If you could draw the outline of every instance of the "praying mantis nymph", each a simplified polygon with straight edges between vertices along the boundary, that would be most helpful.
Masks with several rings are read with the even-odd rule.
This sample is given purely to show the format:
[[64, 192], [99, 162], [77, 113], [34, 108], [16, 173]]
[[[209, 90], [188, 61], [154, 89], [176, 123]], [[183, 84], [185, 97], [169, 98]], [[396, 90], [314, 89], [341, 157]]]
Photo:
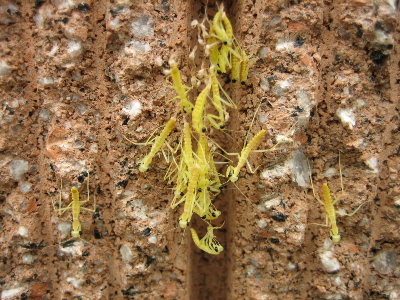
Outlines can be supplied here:
[[194, 165], [192, 169], [190, 171], [190, 177], [188, 186], [187, 191], [185, 195], [185, 199], [184, 210], [179, 220], [179, 224], [181, 228], [185, 228], [189, 225], [194, 211], [195, 203], [196, 199], [197, 187], [200, 171], [198, 166]]
[[147, 141], [146, 143], [136, 143], [130, 140], [124, 136], [124, 138], [130, 142], [135, 145], [147, 145], [152, 144], [152, 147], [149, 153], [142, 159], [140, 163], [139, 170], [141, 172], [146, 172], [149, 168], [149, 166], [155, 156], [160, 150], [165, 143], [168, 137], [174, 129], [176, 124], [176, 120], [173, 116], [166, 124], [160, 135], [154, 138], [152, 142]]
[[192, 235], [193, 240], [197, 247], [206, 252], [213, 255], [217, 255], [221, 253], [224, 249], [224, 248], [217, 240], [214, 235], [214, 229], [218, 229], [222, 227], [223, 226], [217, 227], [213, 227], [210, 223], [207, 229], [207, 232], [203, 238], [199, 239], [198, 235], [195, 229], [194, 228], [190, 228]]
[[[321, 204], [325, 207], [326, 212], [327, 216], [326, 224], [322, 224], [312, 223], [312, 224], [324, 226], [329, 226], [330, 222], [330, 235], [334, 243], [339, 243], [341, 239], [341, 235], [339, 233], [339, 229], [337, 223], [336, 216], [337, 212], [334, 206], [340, 199], [340, 196], [334, 199], [331, 192], [330, 188], [327, 182], [323, 183], [322, 187], [322, 191], [324, 202], [316, 195], [311, 174], [310, 175], [310, 179], [312, 187], [314, 198]], [[340, 215], [352, 216], [366, 203], [364, 202], [356, 209], [350, 214], [345, 213]], [[342, 177], [342, 173], [340, 165], [340, 154], [339, 156], [339, 166], [341, 183], [342, 193], [344, 192], [344, 189]]]
[[[54, 210], [58, 212], [60, 216], [66, 211], [71, 209], [72, 213], [72, 229], [71, 234], [72, 238], [80, 238], [82, 226], [79, 218], [81, 209], [86, 210], [91, 212], [95, 212], [96, 204], [96, 198], [94, 198], [94, 208], [90, 209], [82, 206], [82, 205], [90, 201], [89, 195], [89, 177], [87, 183], [87, 200], [80, 200], [80, 195], [79, 191], [75, 186], [71, 187], [71, 195], [72, 201], [66, 207], [62, 207], [62, 203], [61, 190], [60, 193], [60, 199], [59, 208], [57, 208], [55, 203], [52, 198], [52, 202]], [[62, 183], [61, 188], [62, 190]]]
[[186, 113], [191, 113], [194, 107], [194, 106], [188, 99], [187, 95], [188, 91], [190, 88], [184, 85], [183, 83], [181, 74], [176, 62], [173, 60], [170, 61], [171, 69], [171, 76], [174, 84], [173, 87], [178, 94], [177, 98], [181, 99], [179, 105], [183, 112]]
[[266, 134], [266, 130], [261, 130], [256, 134], [244, 148], [241, 152], [239, 158], [238, 163], [236, 167], [230, 166], [227, 168], [226, 175], [229, 179], [230, 181], [235, 182], [239, 179], [239, 175], [241, 168], [245, 165], [249, 155], [257, 146], [261, 141], [262, 139]]
[[192, 123], [193, 127], [197, 133], [206, 132], [207, 130], [204, 126], [204, 112], [208, 95], [209, 95], [211, 88], [211, 81], [210, 81], [197, 97], [194, 108], [192, 112]]

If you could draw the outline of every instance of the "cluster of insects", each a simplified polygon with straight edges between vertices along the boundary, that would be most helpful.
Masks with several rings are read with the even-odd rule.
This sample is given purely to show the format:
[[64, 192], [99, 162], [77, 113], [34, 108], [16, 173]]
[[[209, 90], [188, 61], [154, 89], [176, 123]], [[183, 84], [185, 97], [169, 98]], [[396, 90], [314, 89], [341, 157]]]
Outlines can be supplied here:
[[[222, 226], [212, 226], [211, 221], [215, 220], [222, 214], [213, 203], [214, 199], [220, 192], [222, 185], [221, 178], [226, 177], [233, 182], [238, 181], [240, 169], [246, 164], [248, 156], [257, 146], [265, 135], [266, 131], [262, 130], [245, 146], [239, 156], [237, 166], [228, 166], [225, 177], [218, 171], [214, 157], [217, 146], [210, 136], [211, 126], [217, 130], [224, 130], [229, 117], [228, 109], [237, 109], [236, 105], [223, 88], [218, 78], [222, 73], [226, 73], [230, 70], [231, 82], [237, 82], [246, 83], [251, 62], [245, 52], [239, 45], [234, 36], [232, 26], [222, 5], [211, 21], [206, 19], [201, 24], [197, 21], [192, 22], [193, 26], [198, 28], [198, 41], [203, 50], [203, 58], [201, 70], [197, 72], [192, 86], [188, 86], [183, 83], [181, 72], [175, 60], [171, 59], [169, 74], [172, 80], [172, 86], [178, 95], [173, 99], [179, 101], [179, 110], [183, 116], [180, 128], [181, 136], [179, 146], [175, 149], [167, 143], [167, 138], [177, 125], [177, 118], [173, 117], [166, 124], [159, 135], [144, 144], [152, 144], [151, 150], [140, 162], [139, 171], [143, 172], [147, 171], [154, 157], [165, 145], [172, 154], [172, 160], [164, 179], [174, 183], [174, 194], [171, 204], [172, 210], [183, 205], [183, 211], [179, 218], [179, 225], [182, 229], [190, 226], [193, 215], [196, 214], [207, 223], [207, 231], [204, 237], [199, 237], [197, 232], [194, 228], [190, 228], [194, 243], [202, 250], [208, 253], [216, 255], [225, 250], [214, 236], [214, 231]], [[200, 89], [193, 103], [189, 96], [189, 91]], [[194, 58], [195, 50], [188, 57]]]

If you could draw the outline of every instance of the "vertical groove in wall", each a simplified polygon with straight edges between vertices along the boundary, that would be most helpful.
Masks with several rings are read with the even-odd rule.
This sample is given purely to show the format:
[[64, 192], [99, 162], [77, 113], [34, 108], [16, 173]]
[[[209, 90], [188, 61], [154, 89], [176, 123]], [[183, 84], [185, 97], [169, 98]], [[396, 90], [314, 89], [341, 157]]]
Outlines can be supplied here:
[[[238, 189], [241, 179], [234, 184], [229, 183], [226, 192], [225, 202], [228, 208], [226, 226], [227, 230], [226, 241], [226, 292], [225, 299], [240, 299], [235, 292], [240, 287], [236, 286], [238, 282], [234, 280], [236, 271], [243, 254], [237, 241], [239, 224], [240, 220], [240, 216], [244, 216], [246, 210], [242, 203], [237, 202], [243, 199], [241, 192]], [[248, 91], [240, 83], [236, 84], [230, 83], [228, 89], [231, 95], [232, 99], [237, 105], [238, 110], [230, 110], [229, 133], [233, 138], [229, 144], [229, 152], [240, 153], [244, 142], [245, 134], [242, 130], [240, 114], [240, 110], [247, 106], [243, 96]], [[243, 44], [244, 38], [244, 33], [240, 30], [243, 20], [243, 7], [247, 1], [243, 0], [232, 0], [225, 3], [227, 14], [232, 24], [233, 30], [239, 44], [248, 54], [248, 46]], [[236, 165], [238, 161], [238, 157], [230, 157], [233, 161], [232, 165]]]
[[[15, 31], [22, 35], [22, 39], [18, 44], [22, 49], [14, 51], [23, 55], [23, 61], [27, 66], [23, 69], [24, 75], [23, 91], [20, 96], [27, 99], [27, 110], [33, 113], [25, 121], [26, 133], [19, 135], [26, 138], [19, 143], [21, 147], [18, 151], [30, 153], [29, 164], [31, 168], [34, 164], [37, 168], [35, 176], [38, 180], [33, 181], [33, 189], [36, 190], [37, 197], [25, 199], [30, 203], [36, 202], [37, 208], [29, 212], [26, 219], [30, 233], [36, 232], [40, 232], [41, 240], [31, 240], [38, 245], [43, 241], [45, 245], [50, 247], [46, 249], [41, 249], [41, 263], [46, 272], [39, 272], [38, 269], [34, 270], [39, 275], [35, 281], [34, 285], [42, 285], [47, 287], [51, 294], [56, 297], [60, 295], [57, 279], [57, 270], [54, 262], [55, 258], [53, 231], [49, 202], [48, 191], [50, 176], [45, 175], [49, 172], [45, 169], [49, 167], [45, 155], [45, 139], [48, 133], [45, 125], [39, 114], [43, 108], [43, 99], [47, 96], [39, 86], [39, 81], [40, 75], [36, 67], [37, 49], [36, 45], [40, 45], [42, 41], [40, 37], [34, 29], [36, 25], [34, 20], [34, 16], [37, 10], [32, 8], [32, 3], [22, 2], [22, 11], [24, 20], [20, 29]], [[49, 94], [57, 94], [57, 91], [51, 90]], [[30, 150], [24, 149], [29, 147]]]
[[[102, 194], [96, 194], [101, 204], [99, 212], [101, 216], [105, 209], [108, 207], [112, 210], [112, 216], [116, 215], [115, 210], [115, 206], [116, 193], [114, 184], [105, 184], [110, 182], [112, 160], [113, 158], [110, 142], [114, 133], [111, 129], [110, 125], [112, 110], [103, 108], [112, 107], [112, 97], [109, 92], [110, 87], [108, 78], [105, 75], [106, 67], [110, 54], [106, 51], [107, 43], [107, 16], [110, 12], [109, 1], [104, 0], [93, 3], [93, 13], [90, 15], [92, 27], [92, 38], [93, 42], [90, 50], [93, 54], [93, 63], [92, 79], [91, 89], [96, 100], [93, 104], [94, 111], [98, 112], [103, 126], [99, 126], [98, 131], [98, 137], [99, 149], [97, 157], [87, 158], [93, 165], [91, 172], [93, 172], [92, 189], [95, 193], [102, 190]], [[107, 275], [101, 285], [108, 288], [101, 288], [103, 296], [110, 297], [110, 295], [121, 295], [120, 287], [124, 286], [117, 266], [118, 249], [116, 243], [105, 242], [108, 247], [106, 252], [93, 250], [101, 257]], [[93, 222], [92, 220], [91, 233], [92, 238], [94, 237], [93, 232]], [[100, 238], [97, 243], [104, 243]], [[108, 225], [111, 220], [105, 220]]]
[[[189, 299], [194, 300], [210, 299], [219, 300], [227, 299], [228, 290], [227, 285], [228, 268], [230, 251], [229, 232], [231, 230], [232, 194], [230, 190], [225, 189], [215, 199], [215, 205], [222, 213], [221, 217], [212, 222], [213, 226], [219, 226], [224, 223], [223, 228], [213, 231], [219, 242], [224, 246], [225, 250], [218, 255], [207, 254], [196, 247], [193, 242], [191, 236], [187, 240], [191, 248], [190, 252], [189, 283]], [[218, 4], [214, 1], [201, 1], [191, 0], [188, 5], [188, 30], [191, 50], [197, 43], [197, 29], [190, 28], [190, 23], [195, 19], [201, 22], [205, 16], [204, 15], [205, 10], [210, 21], [218, 9]], [[192, 224], [199, 234], [200, 239], [206, 232], [206, 225], [201, 219], [196, 217]], [[224, 138], [227, 135], [221, 134], [216, 134], [213, 138], [217, 138], [216, 142], [225, 147], [229, 145]], [[231, 4], [224, 3], [229, 18], [232, 18], [227, 9]], [[215, 155], [214, 159], [219, 162], [222, 157]], [[223, 76], [221, 82], [227, 79]], [[230, 148], [226, 148], [230, 152]]]

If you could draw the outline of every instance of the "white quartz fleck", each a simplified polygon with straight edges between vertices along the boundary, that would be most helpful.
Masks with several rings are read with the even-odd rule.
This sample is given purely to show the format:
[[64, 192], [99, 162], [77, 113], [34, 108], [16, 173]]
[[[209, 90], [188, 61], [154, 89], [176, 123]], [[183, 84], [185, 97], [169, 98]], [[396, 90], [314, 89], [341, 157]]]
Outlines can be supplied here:
[[133, 117], [134, 117], [140, 114], [141, 112], [142, 105], [141, 104], [139, 101], [128, 101], [125, 106], [122, 110], [127, 114]]
[[356, 124], [356, 120], [355, 115], [353, 109], [345, 108], [339, 108], [336, 113], [336, 114], [344, 125], [348, 127], [348, 128], [352, 130], [354, 128]]
[[366, 165], [371, 169], [372, 169], [373, 174], [374, 173], [378, 173], [379, 172], [378, 165], [378, 160], [376, 157], [373, 157], [369, 158], [369, 159], [365, 161]]

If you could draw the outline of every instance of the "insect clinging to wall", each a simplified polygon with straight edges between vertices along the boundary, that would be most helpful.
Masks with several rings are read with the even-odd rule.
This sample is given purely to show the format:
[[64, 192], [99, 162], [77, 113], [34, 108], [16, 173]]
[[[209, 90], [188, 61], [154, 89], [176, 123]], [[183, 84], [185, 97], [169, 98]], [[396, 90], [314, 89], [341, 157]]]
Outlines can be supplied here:
[[210, 81], [201, 92], [198, 96], [195, 103], [195, 106], [192, 112], [192, 123], [193, 127], [197, 133], [200, 133], [208, 131], [207, 130], [204, 126], [204, 112], [206, 104], [207, 99], [211, 89], [211, 81]]
[[179, 95], [175, 98], [181, 99], [179, 105], [181, 109], [184, 113], [191, 113], [194, 107], [194, 106], [188, 99], [187, 95], [190, 88], [184, 85], [182, 79], [181, 73], [176, 62], [172, 59], [170, 62], [171, 69], [170, 71], [173, 82], [173, 87], [178, 94]]
[[175, 127], [176, 123], [176, 120], [173, 116], [167, 123], [162, 131], [159, 136], [155, 137], [152, 141], [148, 141], [145, 143], [136, 143], [130, 140], [124, 136], [124, 138], [130, 142], [135, 145], [147, 145], [152, 144], [152, 147], [149, 153], [144, 157], [140, 163], [139, 170], [141, 172], [145, 172], [148, 170], [149, 166], [151, 163], [156, 154], [159, 152], [169, 136]]
[[200, 173], [199, 167], [195, 164], [190, 172], [190, 177], [188, 186], [186, 194], [184, 196], [185, 200], [184, 206], [184, 210], [180, 218], [179, 219], [179, 224], [181, 228], [186, 228], [190, 223], [194, 210], [194, 209], [196, 202], [197, 186]]
[[71, 209], [73, 221], [72, 222], [72, 230], [71, 232], [72, 238], [80, 238], [82, 226], [79, 218], [81, 210], [86, 210], [91, 212], [95, 212], [96, 204], [96, 198], [94, 197], [93, 209], [86, 208], [81, 206], [90, 201], [89, 188], [89, 177], [88, 175], [87, 186], [87, 200], [80, 200], [80, 195], [79, 191], [75, 186], [71, 187], [71, 195], [72, 201], [66, 207], [62, 207], [62, 195], [61, 197], [62, 183], [61, 186], [59, 203], [59, 207], [57, 208], [53, 198], [52, 202], [54, 210], [58, 212], [60, 216], [66, 211]]
[[218, 227], [214, 227], [210, 224], [208, 224], [207, 232], [203, 238], [199, 239], [198, 235], [195, 229], [194, 228], [190, 228], [192, 235], [193, 240], [197, 247], [206, 252], [213, 255], [217, 255], [221, 253], [224, 249], [224, 247], [219, 243], [215, 237], [214, 232], [215, 229], [220, 229], [223, 225]]
[[232, 182], [236, 182], [239, 178], [239, 174], [242, 167], [246, 164], [248, 157], [253, 150], [254, 152], [254, 150], [261, 141], [264, 136], [266, 135], [266, 130], [261, 130], [256, 134], [242, 150], [239, 156], [238, 163], [236, 167], [230, 166], [227, 168], [226, 175], [229, 179]]
[[[341, 238], [337, 224], [336, 216], [337, 212], [334, 206], [340, 199], [341, 197], [333, 198], [331, 190], [327, 182], [324, 182], [322, 186], [322, 191], [324, 202], [319, 198], [316, 193], [314, 187], [311, 172], [310, 175], [310, 179], [312, 187], [314, 198], [321, 204], [325, 207], [326, 214], [326, 224], [311, 223], [315, 225], [326, 226], [330, 226], [330, 235], [333, 242], [338, 243], [340, 242]], [[343, 194], [344, 190], [342, 175], [342, 172], [340, 164], [340, 154], [339, 157], [339, 168], [341, 183], [341, 190]], [[345, 213], [340, 215], [349, 216], [353, 216], [365, 203], [364, 201], [356, 210], [349, 214]]]

